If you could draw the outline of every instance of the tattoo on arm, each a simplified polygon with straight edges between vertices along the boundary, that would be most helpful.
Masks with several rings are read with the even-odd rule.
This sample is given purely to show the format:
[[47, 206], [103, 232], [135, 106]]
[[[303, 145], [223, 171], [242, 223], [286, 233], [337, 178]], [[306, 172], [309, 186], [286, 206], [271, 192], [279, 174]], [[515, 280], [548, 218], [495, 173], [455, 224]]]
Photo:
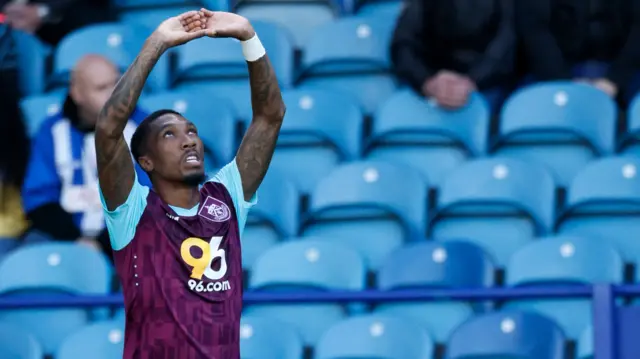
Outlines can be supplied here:
[[240, 172], [245, 200], [250, 200], [257, 190], [265, 175], [274, 152], [278, 136], [285, 112], [285, 106], [274, 70], [266, 54], [260, 59], [254, 62], [248, 62], [253, 112], [253, 120], [242, 141], [236, 157], [236, 161]]
[[110, 97], [104, 106], [97, 121], [95, 138], [97, 162], [99, 181], [102, 192], [109, 210], [113, 210], [125, 202], [133, 186], [135, 178], [135, 170], [129, 149], [126, 143], [123, 133], [130, 116], [134, 110], [139, 97], [149, 74], [159, 58], [166, 49], [162, 43], [153, 38], [149, 38], [143, 47], [140, 53], [119, 81]]

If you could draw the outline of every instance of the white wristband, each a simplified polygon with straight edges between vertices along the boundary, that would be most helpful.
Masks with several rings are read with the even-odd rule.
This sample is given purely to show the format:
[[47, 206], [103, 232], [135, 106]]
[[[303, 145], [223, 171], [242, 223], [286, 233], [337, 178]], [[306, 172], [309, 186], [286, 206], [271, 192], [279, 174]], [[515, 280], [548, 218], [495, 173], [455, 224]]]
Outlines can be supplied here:
[[253, 62], [258, 60], [263, 57], [267, 53], [256, 33], [251, 39], [245, 41], [241, 41], [242, 50], [244, 58], [249, 62]]

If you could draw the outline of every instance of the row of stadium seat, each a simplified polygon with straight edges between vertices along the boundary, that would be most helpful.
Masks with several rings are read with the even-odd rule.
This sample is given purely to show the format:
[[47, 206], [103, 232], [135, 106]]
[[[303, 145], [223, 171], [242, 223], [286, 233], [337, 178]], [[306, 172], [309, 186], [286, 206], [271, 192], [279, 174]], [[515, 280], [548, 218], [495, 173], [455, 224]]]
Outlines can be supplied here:
[[[618, 112], [612, 100], [599, 90], [585, 85], [560, 82], [534, 85], [521, 89], [509, 99], [504, 107], [496, 135], [490, 133], [490, 112], [481, 96], [474, 96], [469, 105], [458, 111], [446, 111], [419, 97], [410, 90], [399, 90], [380, 106], [369, 123], [355, 101], [338, 93], [320, 89], [284, 91], [283, 96], [288, 108], [280, 136], [278, 153], [274, 166], [285, 172], [304, 193], [311, 191], [320, 177], [324, 176], [339, 162], [359, 159], [388, 160], [409, 165], [417, 169], [436, 187], [452, 169], [471, 158], [487, 155], [520, 158], [545, 164], [561, 186], [567, 186], [587, 163], [597, 157], [615, 153], [640, 154], [640, 96], [629, 108], [625, 131], [617, 136]], [[139, 105], [150, 112], [168, 107], [180, 112], [196, 124], [210, 155], [209, 165], [221, 166], [233, 157], [240, 140], [237, 119], [246, 127], [251, 110], [248, 91], [241, 110], [215, 92], [179, 90], [144, 96]], [[54, 94], [28, 97], [21, 102], [30, 132], [33, 136], [44, 119], [60, 110], [63, 94]], [[301, 164], [304, 170], [297, 170]]]
[[[532, 313], [515, 311], [478, 316], [466, 322], [457, 329], [447, 343], [446, 359], [513, 358], [564, 359], [565, 337], [562, 332], [554, 323], [543, 317]], [[435, 343], [426, 331], [410, 321], [387, 315], [364, 315], [338, 322], [327, 330], [315, 348], [313, 358], [318, 359], [363, 358], [398, 359], [438, 359]], [[250, 316], [243, 317], [240, 328], [241, 359], [304, 359], [304, 343], [295, 328], [277, 320]], [[65, 339], [53, 359], [85, 359], [90, 352], [92, 359], [122, 359], [124, 326], [121, 321], [106, 321], [92, 324], [80, 329]], [[34, 337], [18, 328], [7, 325], [0, 325], [0, 358], [43, 359], [43, 349]], [[587, 328], [579, 340], [576, 359], [593, 359], [593, 333], [591, 328]]]
[[[293, 290], [342, 290], [359, 291], [367, 288], [367, 267], [364, 258], [347, 245], [331, 240], [315, 237], [278, 245], [263, 254], [256, 263], [248, 285], [250, 290], [269, 291], [286, 289]], [[4, 296], [29, 293], [43, 295], [50, 293], [89, 294], [103, 295], [111, 293], [113, 270], [102, 255], [87, 248], [73, 244], [48, 243], [22, 247], [6, 255], [0, 264], [0, 294]], [[609, 283], [619, 284], [623, 282], [623, 259], [612, 244], [602, 240], [573, 237], [556, 237], [537, 240], [518, 251], [511, 259], [506, 272], [506, 285], [519, 287], [535, 285]], [[377, 286], [380, 290], [400, 290], [414, 288], [487, 288], [495, 285], [494, 264], [481, 249], [466, 241], [449, 241], [444, 243], [426, 242], [409, 245], [395, 251], [385, 260], [378, 273]], [[494, 310], [496, 306], [490, 303], [472, 305], [460, 302], [414, 303], [385, 303], [369, 309], [360, 305], [320, 304], [289, 305], [275, 304], [256, 304], [245, 307], [245, 314], [280, 320], [296, 327], [307, 344], [314, 345], [328, 328], [344, 318], [373, 309], [375, 313], [409, 318], [424, 327], [436, 342], [446, 342], [456, 328], [477, 313]], [[48, 351], [55, 350], [66, 336], [89, 322], [109, 318], [109, 311], [105, 308], [88, 311], [80, 308], [53, 310], [0, 310], [0, 321], [28, 327]], [[574, 299], [570, 300], [513, 300], [501, 307], [507, 310], [524, 310], [538, 312], [554, 320], [569, 338], [577, 339], [591, 322], [590, 300]], [[124, 318], [121, 310], [115, 318]], [[251, 243], [245, 239], [243, 246]]]
[[[388, 47], [395, 19], [382, 17], [361, 17], [340, 19], [317, 28], [303, 50], [302, 63], [298, 66], [291, 36], [287, 30], [273, 23], [257, 21], [253, 24], [267, 50], [282, 87], [291, 88], [295, 82], [299, 88], [320, 85], [354, 94], [364, 107], [371, 110], [398, 86], [390, 71]], [[66, 36], [52, 52], [53, 72], [47, 76], [44, 72], [48, 51], [36, 41], [26, 41], [19, 50], [32, 61], [23, 63], [22, 77], [27, 95], [41, 93], [47, 88], [57, 88], [66, 86], [69, 73], [82, 56], [89, 53], [104, 55], [122, 69], [126, 69], [135, 57], [150, 31], [145, 28], [123, 23], [93, 25], [77, 30]], [[248, 92], [247, 67], [238, 42], [232, 39], [206, 39], [202, 38], [172, 49], [160, 59], [149, 79], [148, 89], [158, 91], [173, 87], [192, 90], [218, 90], [223, 86], [225, 95], [231, 99], [239, 97], [243, 106]]]

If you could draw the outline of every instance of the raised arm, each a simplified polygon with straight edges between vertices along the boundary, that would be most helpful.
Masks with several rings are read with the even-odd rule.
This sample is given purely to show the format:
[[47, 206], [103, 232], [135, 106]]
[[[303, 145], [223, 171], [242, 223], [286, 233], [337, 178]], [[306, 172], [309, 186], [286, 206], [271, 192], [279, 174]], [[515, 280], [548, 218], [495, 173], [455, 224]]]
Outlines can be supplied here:
[[208, 35], [214, 37], [231, 37], [242, 41], [243, 52], [247, 61], [249, 72], [253, 113], [253, 119], [243, 139], [236, 156], [236, 162], [240, 173], [245, 200], [248, 201], [253, 197], [266, 174], [275, 149], [277, 139], [286, 110], [276, 76], [273, 68], [249, 21], [239, 15], [223, 12], [213, 12], [203, 9], [203, 13], [207, 18], [207, 27]]
[[111, 96], [104, 106], [97, 121], [95, 139], [98, 172], [100, 188], [108, 210], [114, 210], [125, 202], [133, 186], [135, 178], [135, 171], [129, 148], [126, 143], [123, 133], [129, 118], [136, 106], [139, 97], [149, 74], [162, 54], [169, 48], [185, 43], [195, 38], [204, 36], [205, 32], [200, 21], [200, 13], [193, 11], [169, 19], [162, 23], [146, 41], [143, 46], [142, 50], [117, 84]]

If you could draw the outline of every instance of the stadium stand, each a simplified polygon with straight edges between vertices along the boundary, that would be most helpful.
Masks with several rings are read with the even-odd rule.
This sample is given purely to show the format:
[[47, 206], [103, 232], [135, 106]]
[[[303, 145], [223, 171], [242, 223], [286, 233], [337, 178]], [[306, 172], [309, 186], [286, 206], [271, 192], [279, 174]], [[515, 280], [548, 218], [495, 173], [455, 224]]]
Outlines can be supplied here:
[[[276, 69], [288, 109], [272, 165], [243, 235], [243, 265], [247, 273], [246, 301], [240, 334], [243, 359], [341, 359], [345, 358], [414, 359], [534, 358], [539, 359], [637, 359], [640, 308], [632, 297], [640, 296], [640, 243], [637, 239], [640, 200], [639, 163], [640, 97], [620, 111], [609, 97], [590, 86], [562, 81], [525, 86], [510, 95], [497, 119], [491, 118], [485, 99], [477, 93], [457, 112], [437, 107], [396, 82], [387, 53], [395, 19], [403, 5], [398, 1], [244, 1], [232, 4], [225, 1], [117, 0], [121, 22], [91, 26], [72, 33], [54, 49], [48, 49], [26, 34], [18, 33], [23, 97], [21, 104], [31, 135], [47, 115], [59, 109], [69, 72], [79, 57], [90, 52], [104, 55], [125, 69], [152, 27], [169, 14], [204, 4], [211, 9], [232, 9], [252, 19]], [[0, 239], [0, 358], [43, 359], [45, 354], [56, 359], [85, 358], [89, 349], [96, 359], [121, 358], [124, 310], [109, 314], [103, 307], [122, 306], [121, 294], [112, 290], [113, 271], [105, 258], [82, 246]], [[209, 173], [231, 159], [251, 115], [246, 66], [236, 41], [209, 41], [205, 52], [197, 41], [163, 57], [140, 104], [147, 109], [174, 108], [196, 123], [207, 147]]]

